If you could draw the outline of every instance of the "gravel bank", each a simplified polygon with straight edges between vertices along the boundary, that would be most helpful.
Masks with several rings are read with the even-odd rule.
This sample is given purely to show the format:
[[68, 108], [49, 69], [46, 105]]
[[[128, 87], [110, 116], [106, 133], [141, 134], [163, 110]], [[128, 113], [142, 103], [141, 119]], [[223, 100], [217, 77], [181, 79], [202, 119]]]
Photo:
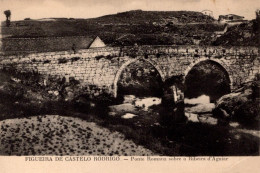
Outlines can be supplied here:
[[151, 151], [141, 146], [138, 146], [130, 140], [126, 140], [123, 134], [116, 132], [112, 132], [105, 128], [99, 126], [94, 123], [84, 121], [78, 118], [66, 117], [55, 115], [47, 115], [43, 116], [37, 116], [19, 119], [11, 119], [0, 121], [0, 125], [1, 129], [0, 134], [0, 155], [129, 155], [154, 155]]

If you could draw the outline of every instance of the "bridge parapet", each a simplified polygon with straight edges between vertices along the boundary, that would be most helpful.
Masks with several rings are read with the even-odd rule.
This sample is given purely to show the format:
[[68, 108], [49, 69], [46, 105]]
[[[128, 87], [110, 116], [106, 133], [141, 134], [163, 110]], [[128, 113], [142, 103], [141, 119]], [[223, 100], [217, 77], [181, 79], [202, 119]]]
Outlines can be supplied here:
[[259, 48], [255, 47], [219, 47], [207, 46], [209, 47], [201, 46], [141, 46], [139, 47], [126, 47], [122, 48], [122, 51], [130, 55], [132, 54], [141, 56], [139, 55], [151, 54], [153, 55], [158, 54], [179, 55], [196, 55], [205, 56], [216, 55], [214, 56], [221, 55], [229, 55], [233, 56], [240, 55], [259, 55]]
[[0, 60], [7, 59], [5, 58], [11, 59], [15, 59], [17, 58], [22, 59], [26, 57], [34, 58], [45, 57], [51, 57], [53, 58], [61, 56], [69, 56], [67, 57], [76, 56], [92, 57], [101, 56], [106, 56], [110, 55], [119, 56], [134, 56], [132, 57], [139, 56], [154, 55], [159, 54], [157, 55], [163, 54], [179, 56], [207, 56], [205, 57], [212, 56], [235, 56], [252, 55], [259, 56], [259, 48], [255, 47], [219, 47], [207, 46], [209, 47], [201, 46], [130, 46], [128, 47], [110, 47], [90, 49], [83, 49], [79, 50], [75, 53], [72, 51], [48, 52], [41, 53], [33, 52], [27, 52], [26, 54], [12, 55], [4, 54], [0, 56]]

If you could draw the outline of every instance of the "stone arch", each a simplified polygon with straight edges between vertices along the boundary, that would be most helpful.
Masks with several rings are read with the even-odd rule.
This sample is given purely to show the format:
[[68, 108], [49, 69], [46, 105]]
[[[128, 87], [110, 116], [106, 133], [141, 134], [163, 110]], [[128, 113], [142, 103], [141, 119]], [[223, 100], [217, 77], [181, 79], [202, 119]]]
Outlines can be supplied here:
[[203, 57], [205, 58], [201, 58], [190, 64], [186, 70], [185, 70], [184, 74], [184, 78], [183, 83], [185, 83], [185, 80], [187, 75], [193, 67], [201, 62], [206, 61], [210, 61], [215, 63], [222, 67], [225, 72], [227, 75], [229, 79], [230, 83], [230, 88], [232, 91], [233, 85], [233, 79], [230, 74], [228, 70], [226, 69], [229, 69], [227, 65], [225, 64], [226, 63], [218, 59], [212, 58], [211, 59], [207, 58]]
[[[187, 69], [185, 70], [183, 84], [186, 87], [188, 80], [187, 82], [187, 77], [190, 72], [193, 68], [194, 67], [198, 64], [202, 62], [206, 62], [217, 65], [219, 68], [224, 74], [226, 79], [227, 84], [226, 86], [227, 88], [216, 93], [220, 93], [223, 94], [222, 91], [227, 93], [231, 91], [232, 91], [232, 76], [231, 78], [230, 74], [227, 69], [229, 69], [227, 65], [222, 61], [218, 59], [208, 58], [200, 58], [193, 63], [189, 65]], [[210, 93], [210, 99], [214, 99], [213, 100], [218, 98], [218, 96], [223, 96], [221, 95], [217, 95], [213, 94], [212, 96]], [[191, 91], [191, 88], [188, 90]], [[200, 90], [199, 88], [198, 92]], [[204, 82], [203, 85], [205, 84]], [[214, 94], [214, 91], [213, 92]]]
[[164, 80], [164, 75], [161, 70], [156, 64], [156, 63], [151, 60], [145, 59], [141, 57], [137, 58], [131, 59], [126, 62], [122, 65], [121, 66], [118, 70], [115, 77], [113, 85], [113, 94], [116, 99], [117, 95], [117, 92], [118, 88], [117, 84], [119, 79], [121, 75], [121, 74], [126, 67], [131, 64], [134, 63], [139, 60], [144, 60], [144, 61], [149, 63], [150, 64], [156, 69], [160, 76], [163, 82]]

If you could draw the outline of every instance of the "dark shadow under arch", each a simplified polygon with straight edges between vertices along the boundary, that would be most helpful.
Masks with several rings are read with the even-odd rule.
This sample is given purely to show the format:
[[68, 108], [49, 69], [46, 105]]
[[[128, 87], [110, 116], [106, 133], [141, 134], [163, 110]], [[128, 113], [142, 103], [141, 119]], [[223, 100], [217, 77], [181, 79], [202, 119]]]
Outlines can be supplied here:
[[137, 62], [135, 61], [141, 60], [146, 62], [152, 65], [156, 70], [159, 74], [162, 81], [164, 81], [164, 76], [161, 70], [156, 66], [154, 62], [148, 59], [140, 58], [134, 58], [136, 59], [131, 59], [122, 65], [118, 70], [115, 77], [113, 85], [113, 94], [115, 98], [117, 98], [118, 86], [118, 81], [124, 69], [131, 64]]
[[161, 97], [163, 88], [162, 86], [163, 84], [163, 80], [161, 76], [161, 74], [154, 65], [150, 62], [143, 59], [139, 59], [137, 60], [127, 64], [121, 69], [120, 74], [116, 83], [117, 87], [116, 94], [117, 96], [122, 95], [135, 95], [140, 97], [144, 97], [151, 96]]
[[184, 84], [185, 85], [184, 92], [185, 98], [195, 98], [199, 96], [204, 94], [210, 96], [211, 103], [215, 101], [222, 96], [228, 93], [230, 93], [231, 88], [230, 87], [230, 83], [231, 83], [229, 75], [227, 71], [222, 65], [217, 62], [210, 60], [205, 60], [200, 62], [199, 62], [192, 67], [185, 77]]

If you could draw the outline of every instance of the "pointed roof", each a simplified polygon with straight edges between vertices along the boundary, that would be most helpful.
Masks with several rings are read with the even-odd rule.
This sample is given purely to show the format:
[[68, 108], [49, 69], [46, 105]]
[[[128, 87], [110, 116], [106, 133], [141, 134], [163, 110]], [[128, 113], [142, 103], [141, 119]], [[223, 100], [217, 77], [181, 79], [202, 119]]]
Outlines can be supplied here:
[[97, 36], [92, 42], [89, 47], [89, 48], [93, 48], [106, 47], [105, 43]]

